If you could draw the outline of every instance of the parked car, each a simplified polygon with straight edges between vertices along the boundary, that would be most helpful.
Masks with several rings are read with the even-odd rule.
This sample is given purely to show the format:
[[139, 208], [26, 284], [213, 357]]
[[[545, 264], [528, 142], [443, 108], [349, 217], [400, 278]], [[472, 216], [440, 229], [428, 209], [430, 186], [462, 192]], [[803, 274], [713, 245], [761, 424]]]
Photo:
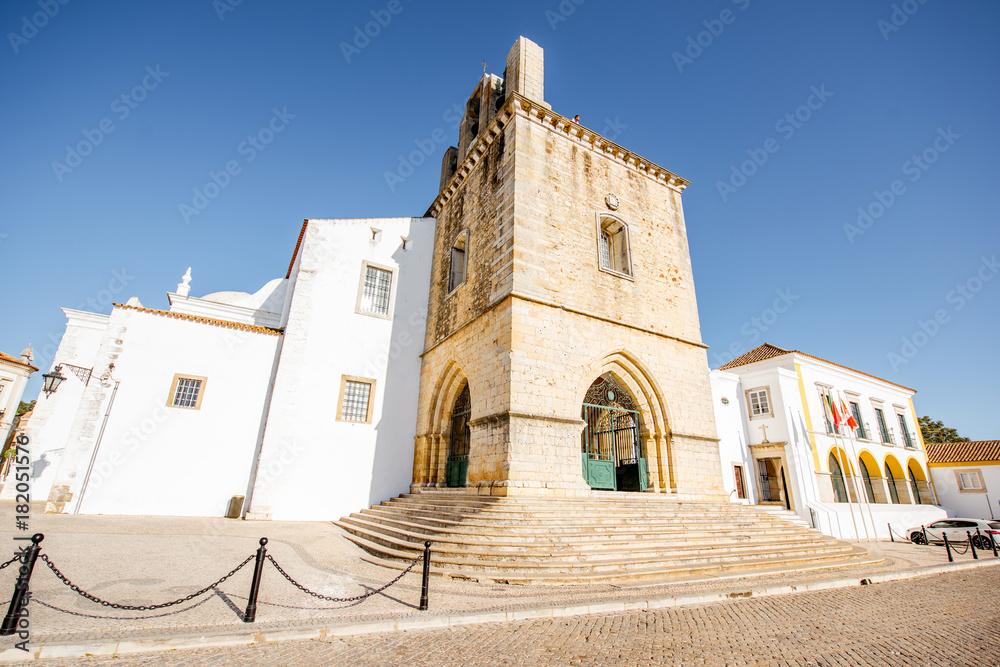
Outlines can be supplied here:
[[945, 534], [950, 542], [960, 542], [968, 539], [968, 534], [972, 535], [974, 547], [981, 550], [992, 549], [990, 542], [990, 534], [1000, 549], [1000, 521], [991, 521], [967, 518], [951, 518], [934, 522], [925, 526], [920, 526], [908, 529], [905, 533], [914, 544], [943, 543]]

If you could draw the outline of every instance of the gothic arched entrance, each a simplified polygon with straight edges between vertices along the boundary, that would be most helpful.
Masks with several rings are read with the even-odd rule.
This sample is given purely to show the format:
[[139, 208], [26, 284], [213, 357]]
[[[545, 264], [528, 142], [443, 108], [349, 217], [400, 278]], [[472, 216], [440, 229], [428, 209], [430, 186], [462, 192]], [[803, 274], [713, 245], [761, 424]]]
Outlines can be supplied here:
[[644, 491], [649, 486], [646, 460], [642, 455], [639, 435], [641, 414], [630, 394], [608, 373], [597, 379], [591, 386], [585, 396], [582, 408], [582, 418], [586, 422], [581, 441], [582, 470], [584, 479], [591, 488], [624, 491]]
[[448, 487], [458, 487], [465, 486], [467, 481], [469, 450], [471, 435], [469, 420], [471, 412], [471, 399], [468, 385], [467, 383], [456, 400], [452, 414], [450, 448], [446, 471], [446, 481]]

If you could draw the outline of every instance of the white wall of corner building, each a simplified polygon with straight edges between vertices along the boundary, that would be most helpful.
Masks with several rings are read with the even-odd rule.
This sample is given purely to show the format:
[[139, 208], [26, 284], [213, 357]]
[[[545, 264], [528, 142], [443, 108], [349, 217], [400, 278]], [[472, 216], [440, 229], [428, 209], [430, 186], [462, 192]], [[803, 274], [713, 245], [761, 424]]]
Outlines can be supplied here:
[[[987, 520], [1000, 519], [1000, 463], [993, 461], [953, 464], [932, 464], [930, 470], [940, 504], [953, 517], [976, 518]], [[983, 490], [964, 491], [960, 489], [957, 471], [978, 471], [982, 479]]]
[[[710, 374], [714, 410], [719, 440], [719, 447], [724, 487], [731, 502], [747, 504], [756, 502], [757, 492], [752, 475], [756, 474], [749, 452], [746, 448], [743, 409], [743, 403], [740, 399], [740, 380], [738, 375], [714, 369]], [[744, 485], [747, 498], [741, 501], [737, 496], [734, 465], [743, 465], [744, 475]]]
[[[309, 220], [293, 269], [285, 331], [259, 460], [246, 519], [305, 520], [333, 520], [408, 491], [411, 482], [421, 355], [423, 348], [435, 223], [434, 218], [397, 218], [389, 219]], [[395, 271], [391, 320], [355, 313], [364, 260]], [[341, 380], [344, 375], [375, 379], [372, 420], [367, 424], [339, 421], [337, 411]], [[402, 238], [410, 239], [404, 251]], [[373, 228], [381, 233], [373, 240]]]
[[[60, 471], [61, 480], [74, 480], [73, 498], [62, 511], [89, 514], [224, 516], [232, 495], [244, 495], [261, 429], [261, 417], [280, 336], [182, 320], [151, 313], [125, 310], [125, 328], [113, 375], [120, 383], [80, 507], [80, 488], [93, 448], [81, 448], [70, 470]], [[170, 392], [175, 373], [206, 378], [199, 410], [173, 407]], [[99, 425], [107, 409], [107, 398], [91, 418]], [[69, 447], [77, 446], [71, 437]]]

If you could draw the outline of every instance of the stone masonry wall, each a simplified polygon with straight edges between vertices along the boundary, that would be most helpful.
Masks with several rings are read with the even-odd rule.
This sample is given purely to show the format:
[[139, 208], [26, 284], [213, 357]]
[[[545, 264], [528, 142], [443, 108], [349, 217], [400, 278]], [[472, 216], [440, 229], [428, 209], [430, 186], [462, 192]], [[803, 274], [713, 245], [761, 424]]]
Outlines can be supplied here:
[[[582, 129], [542, 107], [515, 96], [501, 113], [487, 140], [469, 150], [475, 163], [452, 193], [430, 210], [438, 219], [425, 352], [423, 359], [414, 474], [415, 486], [442, 486], [450, 436], [451, 407], [464, 378], [469, 381], [472, 403], [468, 488], [496, 495], [531, 493], [569, 495], [588, 493], [580, 464], [581, 403], [590, 384], [604, 372], [616, 373], [642, 405], [642, 440], [653, 490], [717, 496], [723, 494], [705, 348], [702, 344], [679, 187], [665, 183], [665, 176], [644, 173], [619, 149], [580, 139]], [[616, 193], [621, 204], [614, 214], [629, 225], [633, 278], [623, 277], [598, 270], [598, 213], [610, 212], [604, 197]], [[456, 237], [464, 229], [470, 229], [467, 283], [447, 295], [448, 255]], [[670, 184], [684, 182], [669, 174]]]

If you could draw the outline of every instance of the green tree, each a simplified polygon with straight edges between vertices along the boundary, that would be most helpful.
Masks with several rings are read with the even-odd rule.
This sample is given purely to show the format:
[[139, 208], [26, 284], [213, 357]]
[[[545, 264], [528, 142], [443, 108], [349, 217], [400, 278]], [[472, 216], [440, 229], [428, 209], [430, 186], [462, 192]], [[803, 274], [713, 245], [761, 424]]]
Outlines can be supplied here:
[[924, 441], [933, 443], [956, 442], [969, 442], [969, 439], [959, 435], [956, 429], [946, 427], [941, 421], [934, 421], [928, 416], [919, 417], [919, 423]]
[[16, 412], [16, 416], [19, 416], [33, 409], [34, 405], [35, 407], [36, 399], [29, 402], [21, 401], [18, 408]]

